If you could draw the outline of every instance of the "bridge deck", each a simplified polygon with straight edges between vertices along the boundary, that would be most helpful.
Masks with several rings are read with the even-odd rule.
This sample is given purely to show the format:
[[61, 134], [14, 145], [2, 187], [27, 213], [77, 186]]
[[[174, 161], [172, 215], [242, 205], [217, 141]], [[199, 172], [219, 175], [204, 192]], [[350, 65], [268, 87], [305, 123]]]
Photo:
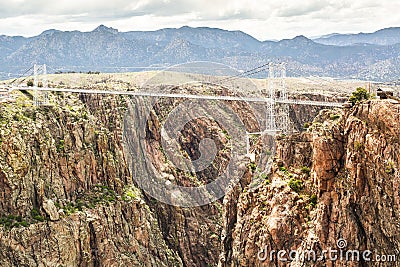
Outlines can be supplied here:
[[[96, 90], [75, 88], [52, 88], [30, 87], [9, 87], [8, 89], [10, 92], [14, 90], [27, 91], [31, 90], [44, 91], [75, 93], [96, 94], [119, 95], [143, 96], [146, 97], [160, 97], [181, 98], [192, 99], [215, 100], [237, 101], [258, 102], [262, 102], [266, 103], [274, 101], [270, 98], [254, 97], [230, 96], [199, 95], [187, 94], [164, 93], [156, 92], [125, 91], [100, 90]], [[334, 102], [313, 101], [305, 100], [292, 100], [288, 99], [286, 100], [276, 99], [275, 102], [278, 103], [300, 105], [326, 106], [329, 107], [341, 107], [344, 103]]]

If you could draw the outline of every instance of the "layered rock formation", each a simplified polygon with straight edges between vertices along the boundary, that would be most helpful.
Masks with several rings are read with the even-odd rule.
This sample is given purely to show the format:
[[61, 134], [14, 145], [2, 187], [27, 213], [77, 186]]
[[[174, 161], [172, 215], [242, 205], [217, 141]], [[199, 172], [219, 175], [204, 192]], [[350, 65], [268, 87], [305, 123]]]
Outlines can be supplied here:
[[0, 210], [2, 227], [0, 231], [0, 266], [176, 266], [183, 265], [180, 257], [168, 247], [158, 224], [158, 218], [145, 202], [142, 193], [133, 185], [131, 176], [126, 164], [121, 145], [121, 123], [127, 106], [123, 98], [87, 96], [61, 95], [52, 95], [52, 102], [60, 104], [42, 107], [33, 107], [28, 97], [19, 97], [16, 103], [1, 106], [1, 115]]
[[[356, 105], [353, 109], [324, 111], [315, 119], [310, 129], [306, 132], [282, 138], [278, 142], [276, 158], [272, 172], [264, 183], [254, 191], [242, 193], [238, 201], [237, 223], [232, 227], [233, 245], [226, 265], [233, 266], [399, 266], [400, 244], [400, 179], [399, 168], [400, 160], [399, 147], [400, 104], [396, 101], [379, 101], [375, 100]], [[321, 258], [324, 250], [330, 248], [338, 252]], [[359, 260], [351, 257], [354, 250], [360, 251]], [[314, 251], [317, 257], [315, 262], [312, 253], [308, 261], [309, 251]], [[380, 256], [389, 262], [376, 263]], [[364, 257], [362, 253], [366, 251], [372, 251]], [[294, 259], [296, 255], [300, 257], [290, 262], [291, 255]], [[282, 249], [286, 254], [276, 254]], [[349, 250], [350, 262], [346, 256]], [[344, 257], [339, 256], [342, 249]], [[298, 252], [290, 255], [290, 251]], [[305, 259], [300, 258], [305, 254]], [[397, 262], [392, 261], [397, 257]]]
[[[135, 176], [146, 172], [138, 167], [142, 159], [134, 154], [128, 158], [122, 136], [124, 117], [129, 105], [126, 98], [109, 96], [51, 94], [52, 102], [59, 104], [33, 108], [27, 96], [18, 96], [17, 102], [0, 106], [0, 266], [289, 266], [370, 266], [368, 262], [323, 261], [313, 262], [302, 261], [282, 262], [275, 255], [270, 262], [267, 252], [294, 249], [300, 252], [313, 249], [318, 253], [329, 247], [336, 248], [338, 239], [346, 240], [348, 249], [371, 250], [376, 254], [399, 255], [400, 241], [399, 141], [400, 105], [393, 100], [364, 102], [352, 108], [322, 111], [306, 132], [277, 137], [276, 157], [270, 174], [263, 173], [245, 157], [240, 161], [241, 179], [225, 197], [202, 207], [186, 208], [163, 204], [143, 192], [135, 182]], [[229, 137], [220, 124], [206, 119], [197, 119], [186, 125], [178, 145], [192, 161], [199, 157], [200, 140], [207, 138], [214, 139], [218, 152], [215, 164], [209, 168], [195, 173], [182, 172], [166, 160], [161, 144], [161, 125], [179, 101], [166, 99], [155, 106], [149, 117], [141, 122], [145, 135], [145, 139], [136, 138], [138, 129], [130, 128], [132, 141], [138, 143], [137, 152], [150, 154], [149, 159], [167, 181], [181, 185], [192, 186], [208, 183], [216, 178], [230, 158]], [[259, 127], [245, 104], [226, 103], [244, 122], [248, 131], [257, 131]], [[291, 114], [298, 129], [319, 110], [298, 106]], [[261, 160], [261, 139], [252, 143], [256, 158]], [[133, 104], [133, 115], [140, 111], [140, 99]]]

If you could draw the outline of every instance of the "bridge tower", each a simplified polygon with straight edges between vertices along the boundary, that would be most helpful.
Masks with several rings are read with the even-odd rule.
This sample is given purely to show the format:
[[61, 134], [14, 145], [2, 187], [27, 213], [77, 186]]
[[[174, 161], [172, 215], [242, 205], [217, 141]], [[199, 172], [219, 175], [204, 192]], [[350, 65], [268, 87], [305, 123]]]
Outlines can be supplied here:
[[[46, 105], [47, 105], [49, 101], [48, 98], [48, 92], [39, 90], [37, 89], [40, 87], [47, 90], [48, 86], [47, 73], [47, 69], [46, 64], [40, 65], [34, 64], [33, 73], [34, 71], [34, 97], [33, 101], [35, 106]], [[39, 80], [39, 74], [41, 79], [41, 81], [39, 81]]]
[[[268, 74], [268, 95], [269, 101], [267, 101], [266, 119], [266, 123], [265, 130], [261, 132], [255, 133], [246, 132], [246, 147], [248, 156], [255, 156], [249, 152], [251, 147], [250, 141], [251, 137], [255, 135], [260, 135], [267, 134], [274, 135], [278, 132], [287, 133], [289, 128], [289, 105], [284, 103], [288, 101], [288, 97], [286, 85], [286, 67], [285, 63], [269, 63]], [[276, 104], [277, 100], [279, 100], [279, 104]]]
[[276, 105], [276, 100], [279, 99], [281, 103], [288, 100], [287, 90], [286, 85], [286, 66], [283, 62], [279, 64], [271, 63], [269, 65], [269, 74], [268, 85], [269, 97], [270, 101], [267, 103], [266, 126], [265, 132], [269, 132], [273, 134], [279, 131], [285, 133], [288, 131], [289, 119], [289, 106], [285, 104]]
[[275, 86], [275, 72], [274, 63], [270, 63], [269, 66], [269, 72], [268, 87], [269, 97], [270, 101], [267, 104], [266, 124], [266, 128], [265, 131], [268, 132], [274, 133], [276, 132], [276, 128], [275, 107], [275, 101], [276, 97]]
[[289, 106], [288, 104], [284, 104], [288, 99], [288, 97], [286, 85], [286, 67], [285, 63], [280, 63], [278, 66], [279, 79], [278, 77], [279, 94], [278, 99], [279, 99], [281, 103], [277, 109], [277, 119], [276, 123], [279, 130], [283, 133], [287, 133], [289, 130]]

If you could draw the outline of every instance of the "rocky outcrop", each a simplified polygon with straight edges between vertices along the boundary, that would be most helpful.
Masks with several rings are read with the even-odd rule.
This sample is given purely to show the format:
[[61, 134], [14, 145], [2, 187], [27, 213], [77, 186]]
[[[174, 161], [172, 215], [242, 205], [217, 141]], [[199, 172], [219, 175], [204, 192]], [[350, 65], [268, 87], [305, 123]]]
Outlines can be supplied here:
[[182, 262], [179, 257], [163, 242], [163, 238], [155, 216], [143, 202], [137, 200], [127, 203], [119, 202], [73, 214], [54, 222], [46, 222], [33, 224], [25, 228], [14, 228], [9, 231], [1, 231], [0, 236], [1, 257], [0, 262], [2, 266], [181, 266]]
[[[152, 183], [149, 166], [141, 155], [145, 155], [167, 187], [173, 184], [190, 187], [209, 183], [215, 180], [231, 160], [231, 133], [239, 132], [239, 127], [234, 124], [234, 131], [226, 131], [222, 123], [208, 118], [194, 118], [182, 128], [183, 137], [177, 140], [180, 151], [192, 162], [200, 158], [203, 151], [213, 151], [214, 147], [200, 140], [213, 139], [217, 151], [214, 164], [205, 169], [193, 172], [183, 171], [172, 164], [162, 144], [162, 126], [175, 108], [181, 104], [180, 100], [162, 99], [153, 105], [150, 113], [143, 119], [143, 98], [129, 101], [125, 98], [112, 96], [50, 94], [54, 105], [33, 107], [25, 96], [17, 95], [15, 103], [2, 104], [0, 115], [0, 266], [300, 266], [370, 266], [366, 260], [358, 262], [320, 260], [315, 262], [298, 259], [285, 262], [278, 259], [278, 250], [305, 252], [312, 250], [319, 256], [325, 248], [336, 248], [346, 242], [344, 249], [365, 251], [370, 249], [376, 255], [399, 255], [400, 229], [399, 146], [400, 105], [393, 100], [364, 102], [348, 109], [322, 110], [305, 132], [277, 137], [276, 153], [270, 173], [266, 173], [247, 158], [239, 158], [236, 171], [243, 173], [237, 184], [223, 184], [232, 187], [224, 197], [201, 207], [179, 207], [162, 203], [139, 187], [135, 178], [144, 176], [143, 183]], [[244, 123], [244, 128], [251, 132], [260, 131], [255, 119], [246, 104], [227, 101], [224, 105], [234, 112]], [[271, 151], [262, 151], [264, 144], [272, 145], [272, 138], [251, 139], [251, 151], [255, 153], [256, 162], [266, 162]], [[316, 109], [295, 107], [291, 115], [296, 127], [311, 119]], [[127, 109], [129, 119], [140, 124], [128, 129], [128, 137], [123, 132]], [[228, 113], [220, 112], [222, 122], [230, 122]], [[196, 109], [185, 109], [185, 114], [194, 115]], [[306, 99], [323, 100], [312, 96], [304, 95]], [[392, 267], [399, 263], [391, 262]]]
[[[16, 103], [2, 106], [0, 179], [0, 265], [5, 266], [50, 266], [58, 264], [65, 266], [212, 266], [217, 264], [221, 250], [221, 234], [223, 226], [223, 204], [221, 199], [204, 206], [187, 208], [164, 204], [138, 189], [132, 175], [144, 177], [151, 183], [149, 169], [141, 169], [139, 164], [145, 157], [126, 153], [129, 148], [123, 141], [123, 125], [128, 103], [127, 98], [96, 95], [68, 95], [50, 94], [52, 104], [48, 106], [34, 107], [26, 97], [18, 94]], [[132, 121], [140, 123], [142, 127], [130, 128], [130, 142], [136, 146], [138, 154], [143, 153], [168, 182], [186, 186], [196, 186], [210, 182], [217, 178], [229, 160], [230, 150], [227, 146], [231, 137], [219, 124], [208, 119], [195, 119], [183, 128], [185, 138], [179, 140], [179, 145], [193, 161], [199, 157], [200, 141], [206, 138], [213, 139], [217, 147], [216, 163], [203, 170], [191, 173], [182, 171], [166, 160], [161, 141], [161, 126], [172, 109], [180, 104], [179, 100], [163, 99], [153, 107], [149, 117], [142, 117], [138, 114], [133, 114]], [[238, 103], [228, 103], [246, 122], [247, 127], [256, 131], [255, 119], [248, 115], [246, 106]], [[130, 100], [135, 112], [146, 106], [141, 99]], [[139, 136], [140, 129], [144, 129], [144, 136]], [[246, 169], [244, 163], [241, 168]]]
[[[346, 110], [323, 111], [315, 120], [307, 132], [283, 138], [278, 141], [275, 164], [267, 181], [254, 191], [242, 193], [238, 202], [237, 224], [234, 229], [234, 236], [229, 266], [372, 266], [368, 259], [375, 261], [382, 255], [388, 262], [381, 262], [382, 266], [399, 266], [400, 244], [400, 204], [399, 145], [400, 104], [395, 101], [378, 101], [374, 100], [363, 103]], [[329, 248], [344, 252], [344, 256], [337, 259], [326, 254], [324, 259], [318, 259], [324, 250]], [[354, 250], [360, 251], [360, 260], [346, 260], [346, 253], [351, 256]], [[317, 254], [317, 261], [308, 261], [307, 256], [311, 250]], [[306, 255], [305, 259], [297, 258], [290, 262], [290, 257]], [[364, 258], [362, 253], [368, 250], [372, 252]], [[277, 255], [280, 250], [287, 253]], [[289, 255], [290, 250], [298, 253]], [[392, 261], [397, 257], [397, 262]]]
[[[329, 107], [318, 106], [306, 105], [289, 105], [290, 129], [294, 132], [301, 132], [307, 129], [319, 112], [325, 109], [329, 109]], [[346, 102], [347, 98], [346, 94], [342, 94], [338, 93], [334, 94], [327, 94], [327, 95], [316, 93], [291, 93], [289, 97], [291, 99], [299, 100], [304, 101], [310, 101], [341, 102]]]
[[0, 266], [183, 266], [182, 260], [179, 255], [168, 247], [158, 222], [158, 217], [145, 202], [145, 198], [134, 185], [123, 154], [121, 140], [121, 125], [126, 107], [125, 99], [116, 97], [64, 95], [51, 95], [53, 105], [37, 107], [32, 106], [28, 98], [18, 95], [16, 103], [1, 106], [0, 193]]
[[[149, 177], [141, 183], [152, 183], [160, 177], [167, 180], [169, 184], [174, 184], [189, 187], [195, 187], [210, 183], [216, 180], [227, 167], [231, 157], [230, 136], [225, 128], [218, 122], [210, 119], [205, 115], [200, 116], [197, 114], [207, 114], [213, 107], [199, 105], [194, 108], [184, 108], [184, 114], [179, 114], [174, 117], [170, 114], [184, 101], [171, 99], [165, 99], [153, 104], [153, 108], [149, 114], [142, 108], [150, 105], [139, 99], [134, 99], [130, 111], [130, 120], [133, 124], [127, 123], [128, 128], [127, 142], [133, 160], [130, 165], [136, 176]], [[199, 207], [178, 207], [174, 205], [167, 205], [156, 200], [149, 203], [150, 207], [158, 216], [160, 225], [166, 241], [181, 257], [185, 266], [215, 266], [218, 262], [221, 249], [221, 234], [223, 227], [223, 203], [221, 199]], [[177, 123], [177, 127], [181, 126], [178, 121], [186, 115], [191, 118], [189, 122], [185, 124], [181, 131], [183, 137], [177, 141], [180, 148], [191, 162], [195, 161], [202, 156], [201, 147], [201, 140], [207, 138], [212, 140], [216, 147], [216, 153], [211, 164], [207, 168], [191, 172], [182, 170], [170, 161], [179, 157], [175, 154], [168, 153], [162, 143], [162, 134], [161, 125], [165, 125], [167, 120], [172, 120]], [[244, 112], [247, 108], [246, 104], [238, 103], [225, 103], [241, 117], [249, 129], [257, 127], [255, 119], [249, 114]], [[150, 164], [141, 163], [147, 159], [156, 168], [155, 175], [149, 167]], [[184, 197], [190, 201], [197, 201], [197, 195], [185, 195]], [[229, 114], [224, 114], [222, 110], [220, 115], [226, 122], [230, 121]], [[140, 129], [142, 126], [145, 130], [142, 137], [138, 131], [130, 131], [129, 129]], [[239, 169], [246, 171], [245, 159]], [[169, 201], [173, 194], [164, 197]], [[173, 190], [167, 190], [166, 194], [173, 193]], [[213, 151], [206, 145], [206, 151]], [[145, 138], [146, 142], [140, 143], [141, 139]], [[138, 119], [148, 117], [147, 121]], [[189, 170], [195, 168], [189, 164]]]

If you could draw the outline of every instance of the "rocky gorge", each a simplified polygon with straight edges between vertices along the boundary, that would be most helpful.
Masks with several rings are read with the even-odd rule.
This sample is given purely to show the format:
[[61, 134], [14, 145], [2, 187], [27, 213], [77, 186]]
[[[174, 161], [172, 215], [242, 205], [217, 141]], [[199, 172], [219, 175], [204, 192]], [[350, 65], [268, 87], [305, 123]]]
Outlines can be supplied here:
[[[31, 94], [16, 93], [16, 102], [0, 105], [0, 266], [374, 266], [364, 259], [357, 261], [330, 261], [326, 259], [314, 262], [298, 259], [291, 261], [280, 261], [276, 255], [270, 258], [269, 252], [283, 250], [307, 251], [312, 249], [318, 254], [326, 248], [337, 247], [338, 240], [346, 240], [348, 250], [371, 250], [376, 255], [396, 255], [398, 261], [383, 266], [400, 266], [400, 195], [399, 152], [400, 103], [395, 100], [368, 100], [349, 108], [326, 110], [304, 106], [291, 108], [292, 126], [299, 130], [296, 134], [276, 136], [276, 151], [270, 173], [261, 173], [249, 158], [242, 157], [239, 168], [243, 174], [237, 184], [222, 198], [207, 205], [196, 207], [180, 207], [161, 203], [142, 190], [135, 180], [135, 175], [144, 175], [146, 170], [137, 167], [141, 161], [140, 153], [146, 153], [157, 170], [169, 182], [185, 186], [195, 186], [207, 184], [219, 175], [231, 158], [229, 145], [230, 137], [219, 123], [197, 118], [182, 129], [185, 137], [179, 140], [179, 146], [191, 160], [198, 158], [200, 139], [209, 138], [215, 142], [218, 152], [213, 165], [199, 172], [181, 172], [166, 159], [161, 143], [161, 127], [166, 117], [181, 101], [165, 99], [154, 105], [149, 117], [141, 122], [145, 134], [144, 141], [132, 127], [131, 143], [138, 142], [138, 154], [126, 155], [127, 147], [123, 137], [126, 111], [139, 112], [143, 102], [120, 96], [51, 93], [51, 105], [35, 107], [31, 103]], [[227, 103], [244, 122], [246, 129], [254, 131], [259, 127], [245, 104]], [[257, 157], [264, 141], [256, 139], [252, 145]], [[318, 100], [318, 96], [303, 95], [304, 98]], [[309, 122], [306, 130], [302, 129], [305, 122]]]

